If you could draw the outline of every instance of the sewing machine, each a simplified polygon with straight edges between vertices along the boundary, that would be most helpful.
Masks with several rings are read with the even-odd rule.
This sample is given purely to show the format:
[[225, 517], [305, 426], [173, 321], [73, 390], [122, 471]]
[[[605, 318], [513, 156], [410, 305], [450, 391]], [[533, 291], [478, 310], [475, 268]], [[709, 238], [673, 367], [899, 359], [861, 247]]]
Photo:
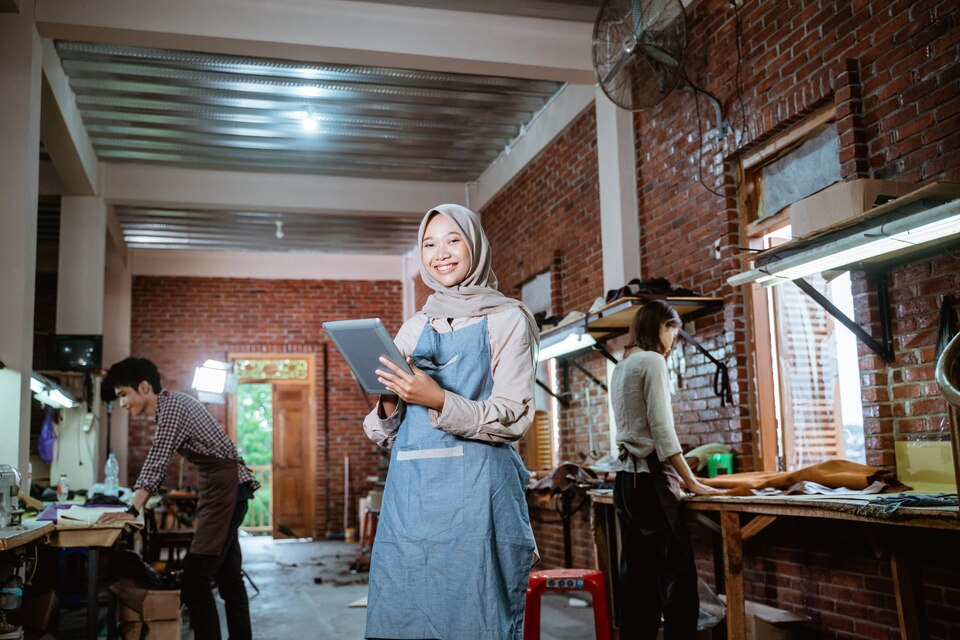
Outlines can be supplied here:
[[4, 464], [0, 466], [0, 528], [18, 524], [23, 510], [18, 508], [18, 501], [16, 497], [19, 493], [20, 475], [18, 471], [12, 466]]

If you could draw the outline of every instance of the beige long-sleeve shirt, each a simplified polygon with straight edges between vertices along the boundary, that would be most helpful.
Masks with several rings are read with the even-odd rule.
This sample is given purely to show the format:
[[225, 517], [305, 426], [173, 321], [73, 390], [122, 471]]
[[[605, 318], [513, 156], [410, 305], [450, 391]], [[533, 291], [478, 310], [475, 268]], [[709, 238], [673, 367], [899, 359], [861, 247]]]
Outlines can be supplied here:
[[[463, 438], [493, 443], [511, 442], [521, 439], [531, 424], [534, 416], [535, 340], [523, 313], [513, 306], [487, 316], [493, 381], [492, 394], [485, 400], [475, 401], [446, 390], [442, 412], [431, 410], [427, 414], [435, 428]], [[483, 317], [474, 317], [446, 319], [430, 318], [419, 312], [403, 324], [394, 340], [403, 357], [411, 355], [424, 328], [428, 322], [437, 333], [455, 331], [481, 321]], [[391, 447], [404, 416], [405, 404], [400, 400], [394, 413], [381, 420], [382, 406], [379, 399], [374, 409], [364, 420], [364, 431], [371, 440], [384, 447]]]
[[614, 465], [615, 469], [639, 473], [650, 472], [645, 458], [655, 451], [661, 461], [682, 451], [675, 429], [671, 401], [669, 376], [666, 361], [662, 355], [652, 351], [638, 350], [623, 359], [614, 369], [610, 383], [610, 389], [617, 432], [617, 444], [621, 454], [630, 453]]

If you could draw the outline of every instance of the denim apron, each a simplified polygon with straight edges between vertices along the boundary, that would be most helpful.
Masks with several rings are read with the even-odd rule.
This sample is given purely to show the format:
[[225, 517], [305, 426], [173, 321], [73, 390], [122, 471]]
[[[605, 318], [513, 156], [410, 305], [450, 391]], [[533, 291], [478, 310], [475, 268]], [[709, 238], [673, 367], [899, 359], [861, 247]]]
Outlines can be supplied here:
[[[484, 443], [460, 438], [435, 428], [428, 419], [428, 408], [408, 404], [394, 444], [371, 561], [366, 638], [465, 640], [521, 640], [526, 587], [535, 546], [524, 495], [529, 476], [514, 446]], [[474, 401], [488, 399], [493, 386], [487, 318], [479, 322], [449, 333], [438, 333], [427, 323], [411, 356], [413, 364], [432, 376], [442, 388]]]

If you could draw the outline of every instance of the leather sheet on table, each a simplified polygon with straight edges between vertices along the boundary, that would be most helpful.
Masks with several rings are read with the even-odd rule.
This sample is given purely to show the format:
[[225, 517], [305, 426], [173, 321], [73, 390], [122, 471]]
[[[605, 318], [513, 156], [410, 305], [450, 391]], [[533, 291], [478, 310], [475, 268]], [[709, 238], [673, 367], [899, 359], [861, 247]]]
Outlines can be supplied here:
[[[813, 465], [789, 472], [744, 472], [710, 478], [701, 478], [703, 483], [716, 488], [729, 489], [729, 495], [751, 496], [760, 493], [768, 495], [773, 494], [775, 490], [781, 490], [785, 493], [798, 484], [801, 488], [805, 482], [814, 483], [833, 489], [844, 488], [852, 492], [875, 493], [881, 492], [885, 493], [905, 491], [911, 488], [899, 481], [893, 471], [869, 466], [846, 460], [836, 459]], [[880, 483], [880, 492], [877, 486], [873, 483]]]

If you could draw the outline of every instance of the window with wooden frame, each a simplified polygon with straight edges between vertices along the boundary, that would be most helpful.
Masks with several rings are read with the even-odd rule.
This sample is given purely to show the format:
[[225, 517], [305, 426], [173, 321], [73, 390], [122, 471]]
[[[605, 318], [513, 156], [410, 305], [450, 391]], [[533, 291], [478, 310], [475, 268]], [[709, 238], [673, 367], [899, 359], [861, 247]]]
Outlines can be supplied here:
[[[865, 461], [862, 410], [855, 336], [791, 282], [768, 288], [752, 284], [747, 293], [751, 319], [753, 386], [757, 420], [759, 467], [764, 470], [792, 470], [838, 457], [861, 462]], [[813, 115], [741, 159], [742, 193], [741, 209], [744, 240], [753, 249], [769, 249], [792, 239], [789, 206], [840, 179], [833, 106]], [[851, 317], [853, 313], [849, 273], [818, 274], [806, 280]]]
[[[537, 386], [535, 390], [535, 400], [536, 410], [533, 423], [524, 438], [521, 450], [524, 462], [528, 469], [546, 471], [554, 468], [557, 464], [559, 423], [559, 407], [556, 399]], [[534, 314], [544, 313], [548, 316], [552, 315], [551, 292], [551, 273], [548, 269], [521, 286], [521, 299]], [[558, 379], [555, 358], [539, 364], [536, 371], [537, 379], [556, 393]]]

